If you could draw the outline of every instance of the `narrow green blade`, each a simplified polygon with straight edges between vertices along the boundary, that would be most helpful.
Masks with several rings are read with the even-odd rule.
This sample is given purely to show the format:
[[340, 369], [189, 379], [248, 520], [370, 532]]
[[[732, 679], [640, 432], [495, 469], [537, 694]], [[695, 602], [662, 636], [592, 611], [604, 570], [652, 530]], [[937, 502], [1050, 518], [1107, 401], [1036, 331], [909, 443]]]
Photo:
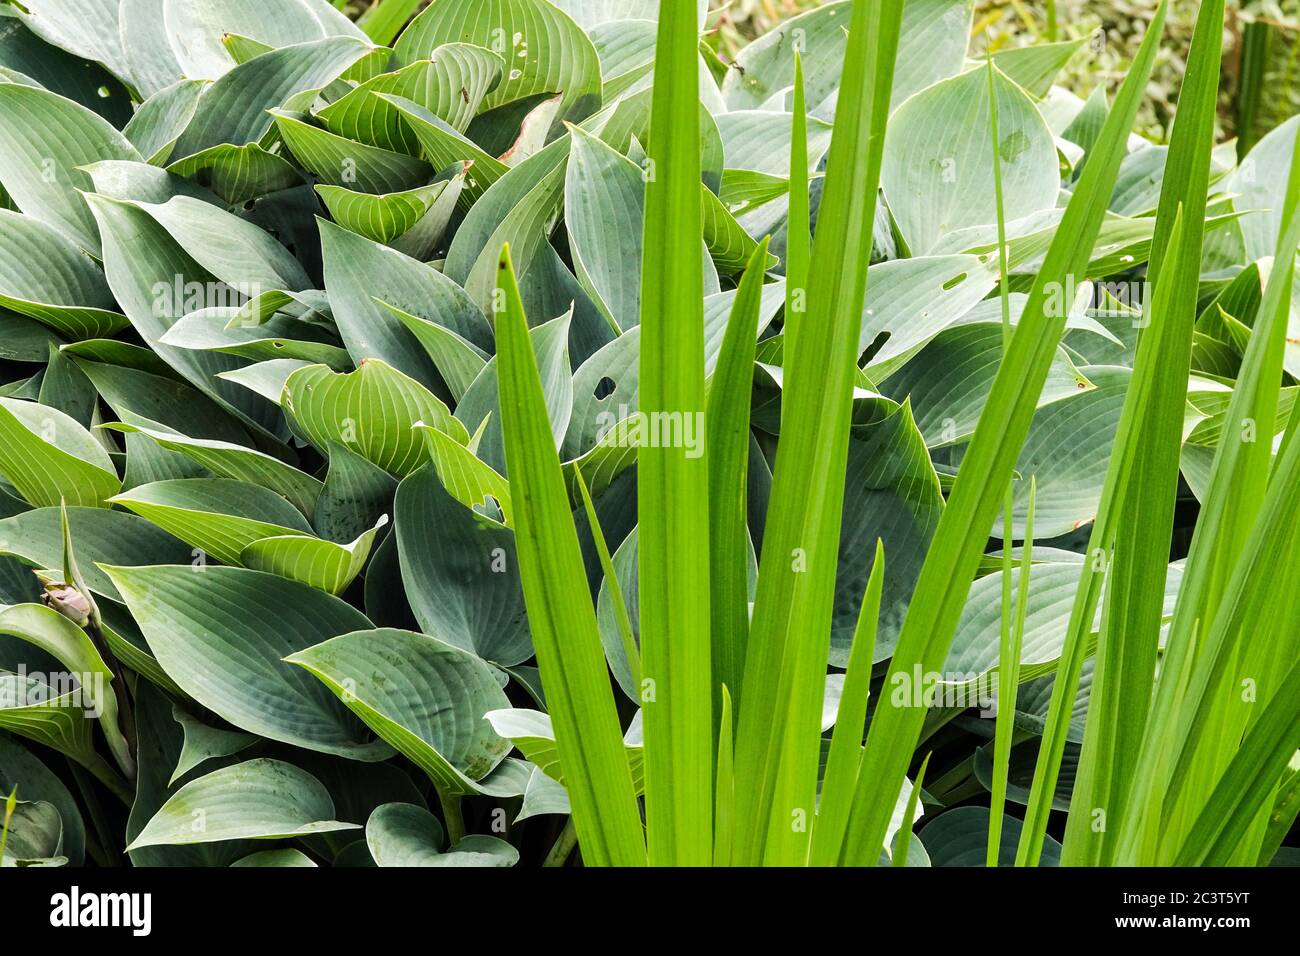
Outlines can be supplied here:
[[497, 298], [504, 306], [496, 315], [500, 406], [507, 463], [517, 501], [514, 514], [518, 560], [533, 639], [584, 858], [591, 865], [644, 865], [645, 855], [640, 818], [576, 532], [526, 321], [508, 249], [503, 250], [499, 265]]

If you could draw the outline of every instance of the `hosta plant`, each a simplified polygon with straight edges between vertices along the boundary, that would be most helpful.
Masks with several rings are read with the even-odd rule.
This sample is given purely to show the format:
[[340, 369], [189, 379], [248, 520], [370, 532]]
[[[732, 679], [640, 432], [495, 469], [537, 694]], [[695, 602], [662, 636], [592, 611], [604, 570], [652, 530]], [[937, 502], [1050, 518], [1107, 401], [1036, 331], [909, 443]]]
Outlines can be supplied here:
[[816, 6], [722, 60], [700, 39], [714, 27], [705, 5], [683, 0], [380, 0], [353, 22], [326, 0], [27, 0], [0, 7], [0, 751], [4, 865], [260, 866], [1266, 864], [1282, 858], [1300, 800], [1300, 447], [1298, 428], [1300, 184], [1296, 117], [1264, 136], [1245, 157], [1213, 138], [1225, 3], [1202, 3], [1168, 147], [1130, 133], [1162, 42], [1163, 4], [1118, 90], [1080, 100], [1052, 84], [1080, 43], [1027, 42], [972, 60], [970, 0], [856, 0]]

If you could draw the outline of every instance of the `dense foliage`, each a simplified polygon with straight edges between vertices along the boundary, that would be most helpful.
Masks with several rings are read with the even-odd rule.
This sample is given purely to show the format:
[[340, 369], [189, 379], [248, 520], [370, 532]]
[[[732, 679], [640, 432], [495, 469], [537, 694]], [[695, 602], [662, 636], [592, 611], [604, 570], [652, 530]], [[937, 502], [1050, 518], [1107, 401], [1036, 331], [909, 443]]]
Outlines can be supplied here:
[[0, 771], [3, 865], [210, 866], [616, 864], [1266, 864], [1295, 852], [1283, 845], [1300, 805], [1300, 413], [1293, 413], [1300, 374], [1300, 139], [1292, 116], [1247, 153], [1214, 141], [1225, 4], [1201, 3], [1169, 146], [1132, 133], [1165, 24], [1162, 4], [1114, 97], [1077, 98], [1053, 82], [1086, 41], [1035, 42], [971, 59], [971, 0], [831, 2], [787, 21], [724, 60], [699, 39], [707, 4], [676, 0], [438, 0], [381, 0], [355, 23], [325, 0], [27, 0], [0, 8]]

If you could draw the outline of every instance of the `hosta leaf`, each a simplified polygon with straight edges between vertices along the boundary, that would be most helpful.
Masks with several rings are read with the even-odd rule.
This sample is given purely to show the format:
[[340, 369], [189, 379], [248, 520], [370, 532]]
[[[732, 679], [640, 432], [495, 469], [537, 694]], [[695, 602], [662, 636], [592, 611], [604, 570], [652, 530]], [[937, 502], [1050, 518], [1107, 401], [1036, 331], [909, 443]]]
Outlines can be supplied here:
[[425, 349], [457, 403], [482, 372], [490, 357], [481, 349], [457, 333], [434, 321], [421, 318], [384, 302], [385, 307], [405, 325]]
[[232, 306], [221, 306], [190, 312], [174, 323], [159, 341], [165, 345], [184, 349], [217, 351], [256, 361], [287, 359], [325, 364], [333, 368], [350, 369], [352, 361], [347, 351], [336, 344], [337, 340], [330, 331], [318, 325], [279, 314], [264, 322], [247, 324], [242, 309]]
[[6, 836], [3, 846], [4, 855], [0, 860], [0, 867], [60, 866], [69, 862], [62, 854], [62, 822], [59, 812], [53, 804], [43, 801], [16, 801], [12, 814], [5, 813]]
[[483, 109], [492, 109], [540, 93], [563, 92], [563, 116], [575, 122], [594, 112], [600, 101], [600, 72], [598, 56], [589, 38], [569, 17], [544, 0], [486, 0], [444, 0], [426, 9], [408, 26], [394, 46], [395, 58], [404, 65], [428, 57], [445, 43], [470, 42], [497, 52], [506, 62], [506, 75], [485, 100]]
[[245, 546], [241, 553], [239, 563], [246, 567], [269, 572], [301, 582], [335, 595], [342, 594], [361, 571], [370, 555], [375, 537], [388, 520], [384, 515], [376, 525], [348, 544], [342, 544], [308, 535], [282, 535], [262, 538]]
[[43, 762], [7, 734], [0, 732], [0, 790], [7, 795], [17, 789], [29, 801], [43, 801], [55, 807], [61, 819], [63, 840], [62, 852], [74, 866], [83, 862], [85, 847], [85, 828], [78, 804], [59, 777], [47, 768]]
[[193, 178], [230, 203], [240, 203], [300, 184], [303, 179], [298, 170], [281, 155], [271, 153], [254, 143], [244, 145], [218, 144], [172, 162], [166, 169], [173, 174]]
[[312, 522], [322, 537], [332, 541], [347, 542], [373, 528], [383, 516], [391, 512], [393, 499], [398, 483], [391, 475], [343, 445], [331, 442], [326, 449], [329, 460], [325, 486], [317, 502]]
[[195, 80], [181, 80], [155, 93], [143, 102], [128, 124], [124, 127], [123, 132], [145, 159], [155, 165], [164, 165], [176, 142], [194, 116], [205, 84]]
[[222, 144], [237, 146], [260, 141], [272, 126], [272, 117], [265, 111], [282, 106], [296, 94], [323, 87], [371, 52], [372, 48], [366, 41], [354, 37], [334, 36], [284, 47], [268, 52], [232, 69], [215, 82], [205, 93], [194, 118], [176, 144], [173, 155], [180, 159]]
[[253, 364], [217, 374], [221, 379], [239, 384], [269, 401], [278, 405], [281, 399], [285, 382], [290, 375], [299, 369], [308, 367], [316, 363], [294, 359], [274, 359]]
[[380, 360], [364, 360], [354, 373], [336, 373], [320, 365], [294, 371], [286, 381], [282, 404], [297, 429], [321, 450], [332, 442], [342, 444], [392, 474], [406, 477], [425, 461], [422, 437], [412, 428], [419, 421], [448, 433], [464, 444], [469, 435], [440, 400], [420, 384]]
[[177, 196], [162, 204], [141, 203], [139, 207], [157, 221], [188, 255], [214, 276], [250, 297], [270, 289], [300, 290], [311, 288], [311, 281], [295, 258], [266, 232], [252, 223], [205, 202], [186, 196]]
[[1300, 119], [1292, 117], [1264, 136], [1252, 149], [1238, 168], [1225, 177], [1221, 184], [1222, 190], [1234, 196], [1233, 205], [1237, 210], [1258, 210], [1240, 221], [1240, 227], [1244, 238], [1246, 259], [1250, 261], [1273, 255], [1286, 203], [1286, 186], [1297, 133], [1300, 129]]
[[91, 258], [55, 228], [35, 218], [0, 209], [0, 305], [37, 320], [68, 340], [113, 336], [130, 322], [116, 310], [114, 300], [102, 274]]
[[405, 592], [423, 631], [503, 666], [513, 666], [533, 656], [512, 532], [480, 518], [443, 488], [433, 467], [424, 467], [401, 482], [395, 504], [395, 524]]
[[118, 491], [122, 486], [109, 455], [102, 445], [76, 421], [60, 411], [32, 402], [0, 397], [0, 472], [28, 503], [36, 507], [55, 506], [66, 500], [68, 504], [103, 507], [105, 499]]
[[478, 510], [481, 506], [495, 521], [496, 511], [500, 511], [500, 523], [513, 527], [510, 486], [507, 480], [481, 459], [464, 444], [454, 439], [445, 432], [422, 423], [416, 427], [426, 440], [428, 450], [439, 480], [449, 493], [464, 505]]
[[[913, 254], [927, 254], [945, 234], [966, 227], [986, 224], [995, 220], [992, 165], [988, 162], [989, 91], [985, 71], [976, 69], [932, 86], [903, 104], [892, 118], [880, 182], [897, 224]], [[1001, 140], [999, 149], [1006, 202], [1005, 215], [1009, 222], [1055, 205], [1060, 183], [1056, 150], [1050, 131], [1027, 94], [1004, 76], [997, 77], [997, 113]]]
[[[967, 806], [953, 809], [939, 815], [921, 829], [919, 838], [930, 857], [933, 866], [981, 866], [985, 865], [989, 814], [987, 807]], [[1012, 866], [1023, 825], [1019, 818], [1006, 815], [1003, 820], [999, 857], [999, 866]], [[1050, 837], [1045, 837], [1040, 866], [1056, 866], [1060, 861], [1061, 844]]]
[[[564, 190], [565, 219], [576, 275], [612, 326], [619, 331], [631, 328], [640, 322], [641, 233], [643, 220], [645, 182], [641, 168], [593, 136], [574, 127]], [[619, 229], [610, 231], [609, 223], [620, 223]]]
[[77, 167], [106, 159], [141, 161], [141, 156], [128, 140], [100, 116], [71, 101], [47, 91], [13, 83], [0, 83], [0, 183], [25, 213], [57, 229], [87, 252], [98, 254], [101, 246], [93, 218], [77, 191], [91, 189], [91, 178]]
[[128, 850], [160, 845], [181, 845], [241, 839], [271, 839], [292, 838], [339, 830], [356, 829], [358, 825], [334, 820], [335, 808], [327, 790], [315, 777], [283, 761], [261, 758], [214, 771], [185, 785], [164, 803], [130, 844]]
[[507, 165], [484, 151], [473, 142], [430, 111], [411, 100], [392, 94], [376, 92], [375, 97], [397, 113], [406, 124], [410, 135], [416, 140], [425, 159], [436, 168], [445, 168], [456, 163], [465, 163], [472, 168], [466, 179], [466, 194], [470, 203], [476, 200], [508, 170]]
[[[247, 422], [272, 435], [279, 424], [272, 416], [274, 406], [234, 384], [213, 377], [218, 373], [244, 364], [234, 357], [172, 348], [158, 343], [163, 333], [183, 314], [186, 282], [205, 283], [210, 278], [174, 243], [158, 223], [133, 204], [91, 195], [85, 198], [97, 220], [104, 243], [105, 274], [117, 300], [143, 340], [163, 361], [183, 375], [190, 383]], [[176, 302], [178, 290], [182, 301]]]
[[[1096, 387], [1077, 392], [1073, 397], [1044, 406], [1036, 412], [1015, 468], [1019, 474], [1037, 476], [1035, 528], [1040, 537], [1051, 538], [1074, 530], [1094, 519], [1105, 479], [1108, 449], [1113, 445], [1131, 375], [1128, 369], [1091, 367], [1081, 370]], [[1027, 506], [1028, 482], [1019, 482], [1014, 489], [1012, 536], [1022, 535]], [[1005, 536], [1001, 517], [991, 531], [996, 536]]]
[[435, 50], [428, 59], [420, 60], [367, 81], [315, 114], [329, 130], [339, 135], [393, 151], [419, 156], [420, 142], [392, 102], [372, 94], [382, 93], [403, 98], [419, 105], [458, 132], [464, 133], [488, 92], [497, 85], [506, 67], [500, 55], [482, 47], [463, 43], [448, 43]]
[[113, 502], [128, 508], [169, 533], [224, 563], [240, 566], [242, 553], [247, 546], [262, 538], [311, 533], [301, 513], [280, 496], [265, 488], [223, 478], [193, 478], [161, 481], [137, 487], [114, 498]]
[[127, 70], [127, 77], [140, 94], [147, 97], [183, 79], [183, 72], [171, 47], [164, 19], [164, 0], [119, 0], [118, 24]]
[[[968, 439], [973, 433], [1001, 358], [1003, 332], [999, 323], [982, 322], [961, 325], [944, 330], [896, 372], [879, 384], [882, 393], [897, 401], [909, 399], [918, 427], [930, 448], [950, 445]], [[1038, 402], [1040, 406], [1071, 398], [1090, 384], [1063, 350], [1059, 349]]]
[[91, 719], [84, 704], [80, 688], [69, 691], [66, 687], [56, 689], [45, 683], [19, 674], [0, 673], [0, 728], [29, 739], [64, 754], [86, 767], [108, 769], [107, 764], [94, 750]]
[[392, 753], [386, 745], [367, 738], [364, 727], [319, 683], [282, 658], [334, 636], [370, 626], [365, 616], [340, 600], [301, 583], [257, 571], [222, 567], [161, 566], [142, 568], [106, 568], [164, 669], [191, 697], [240, 729], [307, 749], [363, 760], [380, 760]]
[[319, 480], [268, 454], [242, 445], [216, 440], [194, 438], [172, 431], [140, 417], [127, 415], [130, 421], [108, 423], [103, 427], [117, 431], [144, 435], [162, 447], [190, 458], [217, 476], [250, 483], [273, 491], [291, 503], [304, 515], [311, 513], [321, 488]]
[[444, 836], [441, 824], [428, 810], [410, 804], [390, 803], [377, 808], [366, 822], [366, 845], [378, 866], [415, 867], [439, 866], [460, 867], [510, 867], [518, 862], [519, 852], [508, 843], [495, 837], [476, 834], [466, 836], [448, 850], [443, 851]]
[[258, 738], [249, 734], [211, 726], [198, 720], [178, 706], [173, 706], [172, 715], [183, 731], [184, 741], [176, 766], [168, 782], [170, 787], [196, 767], [208, 760], [229, 756], [242, 752], [258, 742]]
[[474, 655], [430, 636], [392, 629], [356, 631], [301, 650], [285, 658], [289, 663], [299, 665], [329, 688], [376, 733], [419, 766], [444, 793], [474, 793], [476, 781], [486, 777], [508, 753], [510, 747], [481, 718], [487, 711], [506, 705], [506, 698], [490, 667]]
[[412, 189], [427, 181], [433, 175], [429, 163], [408, 155], [357, 142], [306, 122], [293, 113], [282, 110], [271, 110], [277, 129], [298, 162], [323, 182], [336, 186], [354, 187], [362, 192], [380, 194]]
[[318, 866], [310, 857], [298, 850], [290, 848], [260, 851], [241, 858], [229, 865], [233, 867], [271, 867], [282, 868], [289, 867], [308, 868]]
[[[747, 46], [735, 60], [739, 69], [729, 70], [722, 85], [723, 95], [731, 109], [757, 108], [793, 84], [793, 58], [788, 51], [797, 36], [807, 80], [807, 101], [814, 112], [830, 111], [826, 100], [837, 92], [845, 55], [850, 3], [830, 3], [790, 19]], [[915, 92], [959, 71], [966, 51], [971, 28], [971, 4], [966, 0], [905, 0], [897, 63], [892, 84], [892, 104], [896, 107]]]
[[[190, 549], [179, 540], [153, 524], [134, 515], [104, 508], [67, 507], [69, 527], [86, 585], [94, 593], [116, 600], [121, 599], [109, 578], [97, 567], [97, 563], [136, 565], [160, 562], [187, 563], [190, 559]], [[38, 569], [61, 568], [63, 557], [63, 538], [60, 508], [43, 506], [0, 521], [0, 553], [13, 555]]]
[[378, 195], [327, 184], [317, 185], [316, 189], [336, 222], [348, 229], [376, 242], [388, 244], [414, 227], [427, 212], [446, 187], [448, 182], [443, 181], [400, 192]]
[[482, 313], [461, 287], [431, 267], [331, 223], [320, 221], [325, 278], [340, 336], [356, 361], [366, 358], [380, 359], [397, 370], [424, 383], [432, 382], [436, 373], [427, 355], [402, 322], [380, 303], [388, 303], [410, 313], [446, 326], [481, 348], [491, 348], [491, 329]]
[[163, 0], [164, 25], [172, 40], [172, 49], [183, 72], [190, 78], [216, 80], [236, 65], [222, 43], [223, 37], [230, 34], [242, 35], [273, 47], [281, 47], [342, 34], [361, 37], [361, 32], [327, 3], [302, 0], [286, 0], [273, 4], [260, 3], [255, 0]]
[[118, 31], [118, 2], [114, 0], [33, 0], [22, 5], [22, 19], [28, 28], [54, 46], [90, 60], [102, 63], [111, 71], [119, 76], [125, 77], [129, 75], [125, 67], [125, 55]]
[[1032, 96], [1041, 99], [1047, 95], [1056, 76], [1087, 43], [1087, 38], [1075, 40], [1041, 43], [999, 51], [992, 56], [997, 70], [1021, 87]]

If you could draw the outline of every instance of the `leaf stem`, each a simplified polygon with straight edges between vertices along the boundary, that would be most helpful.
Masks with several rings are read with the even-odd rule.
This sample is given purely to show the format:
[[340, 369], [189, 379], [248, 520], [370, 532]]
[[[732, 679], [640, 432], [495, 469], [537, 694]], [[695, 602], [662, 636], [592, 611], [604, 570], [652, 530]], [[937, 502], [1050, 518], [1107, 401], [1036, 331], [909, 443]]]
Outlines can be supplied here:
[[542, 863], [542, 867], [563, 867], [577, 844], [577, 833], [572, 818], [569, 817], [559, 835]]

